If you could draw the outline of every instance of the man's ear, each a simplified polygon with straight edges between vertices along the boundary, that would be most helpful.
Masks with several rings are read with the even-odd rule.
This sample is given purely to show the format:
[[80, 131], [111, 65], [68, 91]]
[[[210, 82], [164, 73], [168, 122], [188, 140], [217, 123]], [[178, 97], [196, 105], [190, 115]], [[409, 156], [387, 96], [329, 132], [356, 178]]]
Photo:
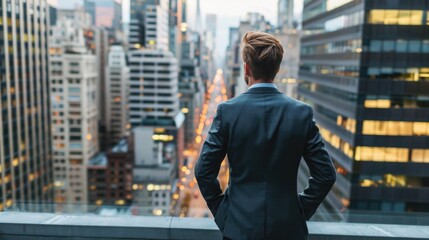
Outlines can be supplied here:
[[251, 76], [250, 66], [246, 63], [244, 63], [244, 70], [245, 76]]

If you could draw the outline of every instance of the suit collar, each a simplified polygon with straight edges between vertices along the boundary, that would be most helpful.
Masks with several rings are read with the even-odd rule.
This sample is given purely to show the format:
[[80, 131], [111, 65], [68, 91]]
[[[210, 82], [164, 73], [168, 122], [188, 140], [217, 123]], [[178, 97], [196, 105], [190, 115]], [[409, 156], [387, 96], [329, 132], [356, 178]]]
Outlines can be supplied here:
[[255, 87], [257, 88], [253, 88], [247, 89], [249, 90], [244, 93], [247, 94], [251, 94], [268, 93], [279, 93], [281, 94], [281, 92], [279, 92], [277, 88], [269, 87]]

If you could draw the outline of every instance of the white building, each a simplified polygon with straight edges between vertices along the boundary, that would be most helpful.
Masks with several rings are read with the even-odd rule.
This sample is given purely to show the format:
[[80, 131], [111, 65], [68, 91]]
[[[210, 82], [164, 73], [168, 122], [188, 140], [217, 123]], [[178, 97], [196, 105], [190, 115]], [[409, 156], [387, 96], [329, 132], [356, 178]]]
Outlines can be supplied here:
[[128, 108], [127, 99], [129, 90], [128, 89], [128, 80], [129, 70], [126, 61], [126, 54], [122, 46], [118, 45], [113, 45], [110, 49], [108, 57], [108, 63], [105, 69], [106, 82], [104, 91], [105, 95], [104, 103], [106, 106], [105, 116], [101, 118], [106, 128], [106, 138], [110, 142], [106, 143], [111, 146], [117, 143], [126, 133], [128, 121]]
[[129, 52], [129, 66], [130, 70], [129, 81], [129, 100], [130, 122], [131, 126], [141, 126], [145, 120], [145, 125], [159, 126], [160, 125], [169, 125], [178, 116], [179, 110], [178, 83], [178, 70], [177, 61], [171, 52], [156, 50], [135, 50]]
[[[144, 215], [168, 215], [172, 192], [172, 178], [175, 173], [177, 165], [168, 161], [166, 157], [175, 155], [175, 150], [168, 147], [168, 142], [173, 135], [160, 133], [156, 133], [154, 128], [142, 126], [133, 129], [134, 143], [134, 152], [133, 187], [133, 202], [138, 213]], [[154, 139], [159, 139], [162, 138], [166, 141], [160, 140], [154, 141]]]
[[[55, 203], [62, 204], [82, 204], [87, 204], [87, 173], [86, 168], [88, 160], [98, 152], [98, 131], [96, 94], [97, 86], [97, 74], [96, 59], [94, 55], [88, 53], [84, 43], [83, 32], [82, 28], [75, 28], [74, 22], [68, 19], [63, 18], [58, 20], [57, 25], [53, 28], [50, 40], [50, 70], [51, 92], [53, 146], [55, 197]], [[80, 208], [74, 208], [77, 212]]]

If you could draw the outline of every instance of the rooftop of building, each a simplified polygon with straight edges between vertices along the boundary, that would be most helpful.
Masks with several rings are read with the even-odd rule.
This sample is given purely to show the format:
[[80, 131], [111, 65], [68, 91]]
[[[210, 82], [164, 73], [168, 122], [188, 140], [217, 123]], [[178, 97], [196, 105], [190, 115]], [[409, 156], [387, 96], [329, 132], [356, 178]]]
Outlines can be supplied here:
[[[119, 239], [185, 239], [189, 240], [198, 239], [213, 240], [223, 239], [212, 218], [189, 218], [115, 215], [111, 216], [81, 215], [42, 213], [12, 212], [1, 212], [0, 217], [0, 230], [2, 239], [92, 239]], [[424, 226], [381, 224], [350, 223], [334, 222], [310, 222], [308, 224], [310, 240], [355, 240], [366, 239], [389, 240], [429, 239], [429, 226]]]
[[111, 152], [117, 153], [121, 152], [125, 153], [128, 152], [128, 142], [126, 138], [124, 138], [120, 140], [117, 145], [114, 146], [111, 150]]
[[107, 157], [105, 153], [103, 152], [101, 152], [97, 154], [92, 158], [88, 161], [88, 166], [106, 166], [107, 164]]

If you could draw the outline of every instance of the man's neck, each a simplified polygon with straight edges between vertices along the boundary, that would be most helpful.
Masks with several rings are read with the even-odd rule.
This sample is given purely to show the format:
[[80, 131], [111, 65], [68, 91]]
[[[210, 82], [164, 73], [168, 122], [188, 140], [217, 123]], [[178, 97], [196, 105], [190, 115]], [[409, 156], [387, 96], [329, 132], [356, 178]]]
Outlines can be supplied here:
[[249, 83], [249, 87], [250, 87], [255, 84], [260, 83], [268, 83], [272, 84], [274, 83], [273, 80], [266, 81], [264, 80], [250, 80]]

